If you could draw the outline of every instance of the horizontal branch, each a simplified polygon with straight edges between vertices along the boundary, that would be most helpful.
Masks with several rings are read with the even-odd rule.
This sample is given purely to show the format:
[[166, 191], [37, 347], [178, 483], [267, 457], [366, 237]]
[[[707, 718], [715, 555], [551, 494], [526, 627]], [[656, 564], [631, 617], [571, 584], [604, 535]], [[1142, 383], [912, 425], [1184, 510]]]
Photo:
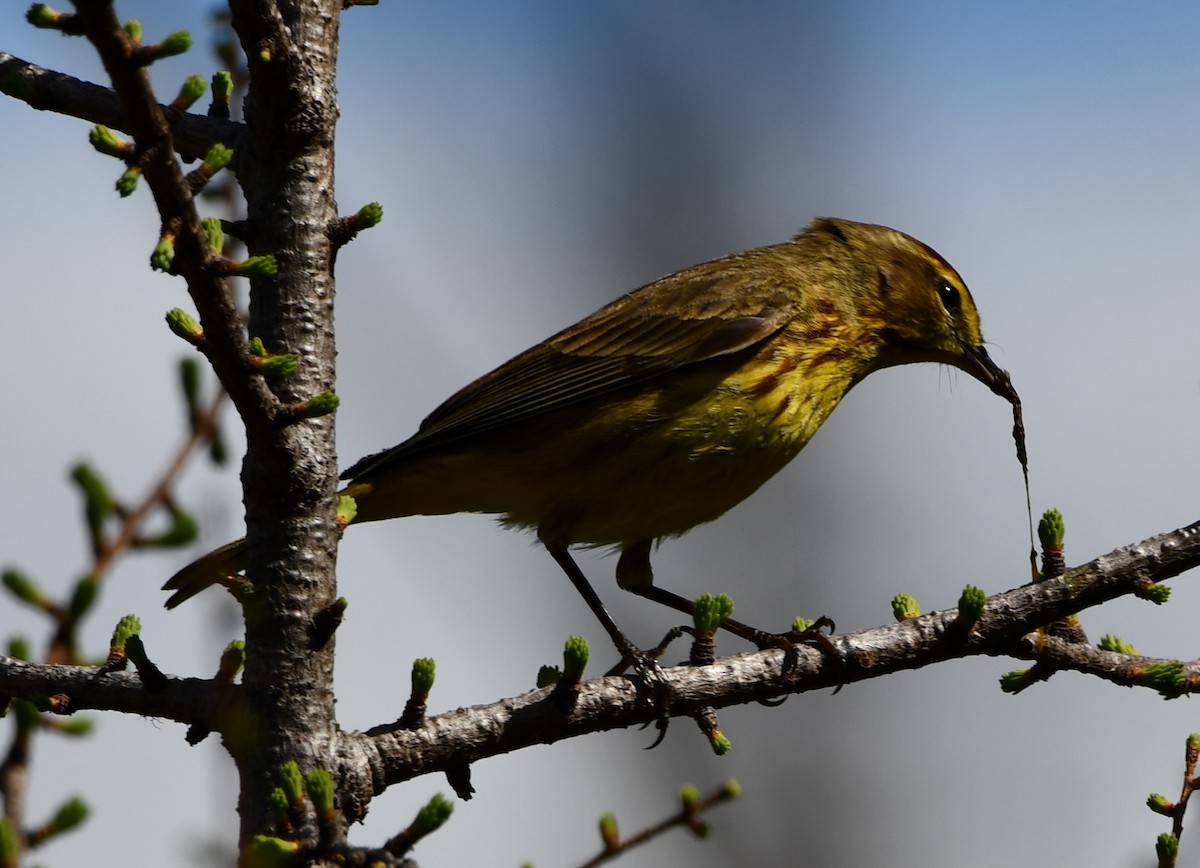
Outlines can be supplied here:
[[[1041, 626], [1115, 598], [1145, 591], [1147, 584], [1161, 582], [1200, 565], [1200, 523], [1104, 555], [1055, 579], [1030, 584], [990, 597], [979, 619], [965, 628], [956, 609], [934, 612], [901, 623], [830, 637], [838, 657], [814, 647], [799, 647], [795, 668], [781, 675], [783, 652], [776, 649], [733, 655], [701, 667], [679, 666], [662, 672], [671, 695], [670, 717], [693, 716], [708, 708], [720, 708], [857, 682], [950, 659], [984, 655], [1031, 659], [1100, 676], [1121, 684], [1137, 684], [1136, 672], [1164, 661], [1107, 652], [1046, 637], [1034, 642], [1028, 636]], [[343, 735], [337, 750], [341, 760], [340, 802], [350, 815], [389, 786], [431, 772], [461, 770], [464, 764], [538, 744], [547, 744], [584, 734], [653, 723], [663, 715], [639, 693], [633, 679], [622, 676], [597, 678], [581, 684], [567, 709], [549, 688], [428, 718], [414, 728], [395, 723]], [[135, 673], [104, 673], [93, 667], [36, 664], [0, 656], [0, 695], [28, 698], [55, 696], [55, 711], [110, 710], [169, 719], [219, 730], [217, 699], [230, 706], [238, 702], [240, 687], [168, 676], [162, 690], [150, 692]], [[1191, 683], [1200, 672], [1200, 663], [1187, 663], [1182, 672]]]
[[[1076, 643], [1057, 637], [1040, 634], [1029, 634], [1021, 640], [1020, 646], [1012, 651], [1012, 656], [1035, 661], [1048, 670], [1047, 675], [1056, 670], [1068, 670], [1092, 675], [1120, 686], [1133, 687], [1152, 687], [1169, 699], [1181, 694], [1176, 685], [1190, 685], [1200, 683], [1200, 661], [1195, 660], [1184, 663], [1176, 661], [1106, 650], [1087, 643]], [[1147, 672], [1163, 665], [1180, 664], [1179, 680], [1167, 682], [1147, 678]]]
[[[718, 708], [861, 681], [954, 658], [983, 655], [1035, 657], [1021, 638], [1046, 624], [1177, 575], [1200, 565], [1200, 523], [1114, 551], [1071, 571], [1061, 578], [1026, 585], [989, 598], [980, 620], [965, 629], [956, 609], [935, 612], [900, 623], [832, 637], [841, 663], [819, 648], [800, 647], [796, 667], [781, 676], [783, 652], [774, 649], [725, 657], [708, 666], [670, 668], [663, 673], [671, 694], [670, 716], [692, 716], [707, 707]], [[602, 677], [582, 683], [570, 711], [563, 711], [546, 689], [433, 717], [416, 729], [393, 724], [345, 736], [345, 756], [356, 755], [372, 770], [368, 799], [388, 786], [428, 773], [456, 768], [468, 762], [538, 744], [547, 744], [578, 735], [651, 723], [662, 715], [640, 696], [633, 681], [625, 677]], [[1126, 666], [1128, 659], [1114, 654], [1107, 662], [1114, 667]], [[1101, 665], [1093, 655], [1089, 671], [1097, 672]], [[1156, 661], [1137, 657], [1142, 666]]]
[[156, 690], [148, 690], [139, 675], [130, 671], [107, 672], [98, 667], [36, 663], [0, 656], [0, 695], [35, 700], [43, 698], [52, 699], [52, 710], [66, 715], [81, 710], [107, 710], [173, 720], [186, 724], [210, 725], [214, 710], [215, 685], [211, 680], [165, 676], [165, 682]]
[[[111, 89], [61, 73], [43, 68], [10, 54], [0, 51], [0, 82], [5, 82], [4, 91], [35, 109], [51, 111], [108, 127], [132, 135], [134, 130], [122, 107], [118, 95]], [[186, 160], [201, 159], [215, 143], [225, 144], [236, 152], [244, 131], [242, 123], [183, 112], [173, 129], [175, 149]], [[17, 79], [22, 83], [14, 87]]]

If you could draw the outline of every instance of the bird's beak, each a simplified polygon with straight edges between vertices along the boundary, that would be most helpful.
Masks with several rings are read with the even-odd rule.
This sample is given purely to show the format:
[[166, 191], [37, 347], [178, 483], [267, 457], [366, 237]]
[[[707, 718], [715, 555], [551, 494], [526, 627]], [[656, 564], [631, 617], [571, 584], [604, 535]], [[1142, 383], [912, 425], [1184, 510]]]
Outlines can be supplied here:
[[984, 347], [980, 345], [963, 345], [964, 355], [960, 367], [978, 380], [986, 385], [996, 394], [1015, 404], [1019, 399], [1007, 371], [999, 368], [991, 358]]

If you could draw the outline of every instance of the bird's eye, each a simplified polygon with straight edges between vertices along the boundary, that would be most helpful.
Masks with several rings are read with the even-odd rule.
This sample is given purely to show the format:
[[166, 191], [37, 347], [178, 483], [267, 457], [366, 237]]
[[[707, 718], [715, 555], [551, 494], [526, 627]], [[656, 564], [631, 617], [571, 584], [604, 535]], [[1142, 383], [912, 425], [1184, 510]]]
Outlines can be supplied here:
[[960, 291], [947, 281], [943, 280], [938, 284], [938, 291], [939, 297], [943, 305], [947, 312], [953, 315], [957, 314], [961, 311], [962, 305], [962, 299]]

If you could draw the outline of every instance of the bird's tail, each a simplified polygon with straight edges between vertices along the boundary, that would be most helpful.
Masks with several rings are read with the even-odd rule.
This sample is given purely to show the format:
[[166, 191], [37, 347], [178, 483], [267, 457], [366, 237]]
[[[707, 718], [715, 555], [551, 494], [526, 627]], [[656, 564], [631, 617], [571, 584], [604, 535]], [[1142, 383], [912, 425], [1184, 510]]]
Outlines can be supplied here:
[[166, 608], [171, 609], [226, 577], [234, 575], [243, 570], [245, 566], [245, 538], [227, 544], [203, 556], [182, 569], [174, 575], [164, 584], [163, 589], [176, 591], [165, 603]]

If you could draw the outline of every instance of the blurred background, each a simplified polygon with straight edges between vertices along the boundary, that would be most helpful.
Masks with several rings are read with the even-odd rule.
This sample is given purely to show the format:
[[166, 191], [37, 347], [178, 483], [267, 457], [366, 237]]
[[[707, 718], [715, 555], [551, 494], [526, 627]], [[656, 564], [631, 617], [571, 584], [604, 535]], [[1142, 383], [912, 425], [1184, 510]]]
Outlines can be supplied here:
[[[973, 290], [993, 352], [1024, 398], [1035, 514], [1055, 506], [1065, 513], [1069, 565], [1195, 520], [1200, 392], [1196, 275], [1200, 268], [1200, 7], [1192, 4], [682, 3], [447, 2], [354, 9], [342, 18], [338, 194], [343, 214], [378, 199], [386, 218], [339, 257], [339, 446], [343, 464], [404, 439], [442, 398], [509, 357], [630, 289], [700, 260], [789, 238], [819, 214], [889, 224], [927, 241], [956, 266]], [[717, 759], [689, 720], [676, 720], [656, 751], [649, 731], [614, 732], [480, 762], [472, 768], [477, 795], [415, 853], [422, 866], [576, 865], [597, 851], [596, 818], [611, 809], [628, 835], [674, 810], [679, 784], [740, 780], [745, 797], [713, 813], [708, 842], [678, 831], [621, 860], [622, 866], [1152, 866], [1154, 837], [1170, 825], [1143, 807], [1149, 792], [1177, 795], [1187, 734], [1200, 728], [1196, 705], [1065, 673], [1012, 698], [996, 682], [1016, 661], [977, 658], [720, 715], [734, 752]], [[0, 434], [0, 563], [19, 566], [59, 593], [90, 563], [68, 467], [86, 457], [127, 501], [141, 497], [162, 471], [183, 431], [175, 361], [189, 350], [163, 326], [166, 309], [189, 305], [182, 282], [147, 269], [159, 225], [146, 189], [124, 202], [112, 191], [119, 167], [87, 146], [88, 124], [0, 99], [5, 286], [0, 294], [6, 403]], [[1025, 502], [1007, 405], [971, 379], [924, 365], [879, 372], [856, 389], [793, 465], [727, 517], [662, 546], [654, 562], [660, 584], [685, 594], [730, 592], [742, 621], [781, 630], [795, 614], [831, 616], [843, 632], [889, 623], [891, 596], [911, 592], [927, 610], [952, 606], [968, 582], [995, 593], [1028, 581]], [[353, 529], [340, 551], [340, 579], [351, 606], [338, 639], [338, 718], [348, 731], [395, 719], [406, 700], [411, 659], [437, 658], [432, 713], [524, 692], [572, 633], [591, 638], [596, 672], [612, 660], [605, 634], [532, 537], [501, 530], [484, 516], [409, 519]], [[39, 740], [29, 795], [31, 821], [78, 792], [96, 808], [88, 827], [43, 851], [45, 864], [212, 865], [211, 843], [234, 840], [236, 777], [215, 737], [192, 749], [173, 723], [103, 714], [91, 740]], [[202, 521], [202, 543], [187, 551], [129, 556], [109, 579], [86, 635], [88, 653], [102, 654], [117, 617], [137, 612], [151, 656], [170, 673], [209, 676], [237, 623], [217, 592], [168, 614], [158, 585], [193, 556], [242, 532], [236, 461], [221, 471], [198, 461], [180, 491]], [[1153, 656], [1195, 658], [1196, 580], [1182, 576], [1167, 607], [1127, 599], [1082, 616], [1092, 641], [1111, 631]], [[0, 48], [50, 68], [105, 82], [87, 43], [29, 29], [10, 5]], [[634, 641], [655, 642], [675, 618], [612, 584], [613, 559], [590, 553], [581, 563]], [[447, 782], [433, 775], [385, 793], [353, 840], [380, 844]], [[143, 20], [148, 42], [185, 27], [205, 46], [210, 3], [119, 2], [119, 14]], [[216, 68], [203, 47], [153, 69], [165, 102], [187, 74]], [[0, 605], [0, 633], [45, 641], [44, 622], [7, 600]], [[1184, 834], [1182, 864], [1200, 864], [1200, 836]]]

